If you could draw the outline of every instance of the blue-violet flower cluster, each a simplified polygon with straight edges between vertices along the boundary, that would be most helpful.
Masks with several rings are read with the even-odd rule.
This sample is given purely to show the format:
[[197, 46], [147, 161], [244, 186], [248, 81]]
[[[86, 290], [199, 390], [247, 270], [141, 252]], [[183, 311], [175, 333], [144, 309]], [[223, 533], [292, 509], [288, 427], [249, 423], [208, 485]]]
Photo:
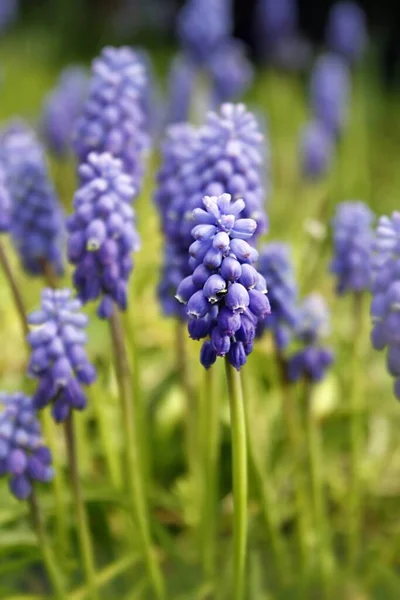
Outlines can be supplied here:
[[333, 220], [334, 259], [331, 264], [331, 271], [337, 276], [337, 293], [342, 294], [348, 292], [361, 292], [369, 289], [371, 282], [371, 257], [374, 235], [372, 227], [374, 219], [374, 214], [362, 201], [347, 201], [338, 205], [336, 214]]
[[316, 179], [326, 174], [331, 164], [334, 146], [333, 139], [331, 134], [322, 121], [314, 120], [306, 124], [302, 132], [300, 140], [300, 151], [301, 169], [303, 176], [307, 179]]
[[41, 426], [32, 403], [32, 399], [22, 393], [11, 394], [3, 393], [0, 396], [0, 405], [4, 407], [0, 414], [0, 476], [9, 476], [9, 486], [12, 493], [17, 499], [26, 500], [32, 493], [34, 482], [49, 482], [53, 478], [52, 459], [49, 449], [45, 446], [41, 433]]
[[351, 63], [355, 62], [361, 58], [367, 42], [367, 31], [366, 16], [362, 8], [354, 2], [350, 1], [336, 2], [332, 7], [329, 14], [326, 37], [328, 45], [331, 50], [340, 54]]
[[101, 153], [106, 152], [121, 160], [125, 171], [134, 178], [136, 184], [139, 185], [143, 174], [143, 154], [150, 144], [147, 129], [147, 107], [148, 95], [146, 89], [148, 82], [142, 59], [128, 47], [106, 47], [92, 65], [92, 76], [89, 88], [89, 95], [81, 116], [77, 122], [74, 138], [74, 147], [80, 163], [85, 162], [91, 152]]
[[390, 217], [384, 216], [379, 219], [374, 246], [375, 253], [373, 257], [373, 276], [372, 289], [373, 297], [371, 307], [371, 314], [373, 326], [371, 337], [374, 348], [380, 350], [387, 348], [387, 367], [389, 372], [395, 379], [394, 389], [396, 397], [400, 400], [400, 212], [394, 212]]
[[216, 360], [217, 356], [227, 356], [229, 361], [236, 369], [240, 369], [247, 361], [247, 357], [252, 351], [258, 322], [264, 319], [270, 310], [265, 281], [253, 266], [258, 258], [258, 252], [248, 243], [258, 226], [253, 219], [243, 218], [245, 203], [240, 199], [234, 201], [228, 193], [217, 197], [203, 197], [204, 208], [198, 208], [193, 211], [195, 225], [192, 230], [192, 234], [195, 239], [189, 250], [190, 255], [189, 264], [193, 273], [182, 281], [178, 288], [176, 296], [179, 301], [185, 304], [189, 319], [188, 328], [191, 337], [198, 340], [208, 338], [202, 345], [200, 360], [205, 368], [209, 368]]
[[81, 312], [81, 302], [77, 299], [72, 297], [72, 292], [68, 289], [54, 290], [45, 288], [42, 292], [41, 308], [31, 313], [28, 318], [28, 323], [33, 326], [28, 335], [28, 341], [32, 350], [28, 370], [30, 376], [39, 380], [33, 399], [34, 409], [40, 409], [51, 404], [53, 417], [58, 423], [67, 419], [73, 409], [83, 410], [88, 402], [81, 385], [88, 385], [94, 382], [96, 375], [95, 369], [88, 359], [84, 347], [88, 338], [85, 331], [88, 321], [87, 316]]
[[76, 267], [73, 278], [79, 297], [84, 303], [101, 298], [97, 314], [102, 318], [109, 318], [113, 311], [115, 302], [122, 310], [127, 306], [127, 285], [129, 276], [133, 268], [132, 252], [139, 250], [139, 238], [136, 228], [134, 208], [130, 205], [136, 191], [130, 176], [124, 173], [122, 161], [114, 158], [108, 153], [99, 154], [91, 153], [86, 163], [79, 166], [79, 173], [81, 184], [74, 197], [74, 213], [69, 217], [67, 225], [69, 233], [68, 244], [68, 258]]
[[303, 377], [315, 382], [321, 381], [334, 360], [333, 352], [328, 348], [322, 345], [323, 338], [328, 334], [330, 329], [329, 318], [329, 311], [323, 297], [315, 293], [308, 296], [304, 301], [299, 312], [299, 318], [296, 336], [298, 341], [303, 345], [302, 349], [294, 353], [289, 359], [287, 365], [287, 374], [290, 381], [296, 381]]

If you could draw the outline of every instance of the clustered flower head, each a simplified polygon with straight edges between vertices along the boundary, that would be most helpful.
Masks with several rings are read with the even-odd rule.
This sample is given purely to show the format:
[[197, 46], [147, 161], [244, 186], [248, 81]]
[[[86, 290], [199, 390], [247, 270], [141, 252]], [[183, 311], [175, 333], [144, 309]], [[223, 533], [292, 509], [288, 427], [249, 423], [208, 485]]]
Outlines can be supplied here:
[[78, 168], [81, 184], [74, 197], [74, 212], [68, 220], [68, 258], [76, 267], [73, 278], [79, 297], [84, 303], [101, 298], [97, 314], [102, 318], [109, 318], [113, 311], [115, 302], [121, 309], [126, 309], [128, 279], [133, 267], [132, 253], [139, 249], [139, 237], [136, 229], [135, 212], [130, 203], [136, 192], [131, 177], [123, 172], [123, 162], [106, 153], [101, 154], [91, 153], [87, 161]]
[[350, 62], [355, 62], [360, 59], [364, 51], [367, 39], [367, 31], [366, 16], [362, 8], [354, 2], [348, 1], [344, 1], [335, 3], [330, 10], [327, 29], [327, 41], [331, 50], [340, 54]]
[[202, 64], [206, 62], [223, 42], [230, 36], [233, 27], [230, 0], [187, 0], [179, 15], [178, 22], [178, 33], [183, 49], [194, 62]]
[[331, 265], [331, 271], [337, 276], [337, 293], [342, 294], [348, 292], [361, 292], [369, 289], [371, 282], [371, 255], [374, 237], [372, 226], [374, 219], [374, 214], [362, 201], [348, 201], [339, 204], [333, 222], [334, 258]]
[[9, 476], [9, 485], [11, 492], [17, 499], [25, 500], [31, 496], [34, 482], [49, 482], [53, 479], [52, 459], [50, 451], [45, 445], [42, 438], [40, 423], [30, 397], [20, 393], [9, 394], [4, 392], [0, 396], [0, 405], [3, 409], [0, 413], [0, 476]]
[[142, 59], [128, 47], [106, 47], [92, 65], [92, 76], [89, 88], [89, 94], [81, 116], [77, 122], [74, 138], [74, 147], [80, 163], [85, 162], [91, 152], [101, 153], [106, 152], [121, 160], [125, 171], [139, 183], [143, 173], [143, 155], [149, 144], [149, 138], [147, 130], [147, 120], [146, 103], [148, 98], [146, 88], [148, 81]]
[[[155, 200], [160, 212], [163, 230], [166, 238], [167, 254], [164, 261], [163, 280], [159, 288], [164, 294], [166, 290], [171, 290], [176, 283], [177, 269], [183, 269], [179, 277], [179, 281], [190, 274], [185, 257], [192, 240], [192, 213], [195, 208], [202, 208], [202, 196], [229, 193], [233, 200], [241, 198], [245, 201], [244, 217], [254, 219], [257, 224], [257, 235], [267, 230], [267, 217], [264, 209], [263, 162], [263, 146], [264, 140], [255, 117], [241, 104], [223, 104], [218, 113], [210, 112], [204, 125], [197, 130], [187, 125], [178, 125], [168, 131], [168, 137], [163, 150], [163, 163], [158, 175], [158, 188], [155, 195]], [[162, 299], [162, 305], [173, 307], [169, 299]]]
[[177, 123], [181, 123], [189, 120], [189, 114], [192, 95], [195, 88], [196, 76], [196, 72], [191, 61], [186, 58], [185, 55], [178, 54], [172, 61], [168, 78], [168, 107], [167, 122], [172, 124]]
[[88, 338], [85, 331], [88, 319], [81, 311], [81, 302], [72, 296], [71, 290], [67, 289], [54, 290], [50, 289], [43, 289], [40, 309], [30, 314], [27, 322], [33, 327], [28, 335], [28, 341], [32, 350], [28, 370], [30, 376], [39, 380], [38, 386], [33, 397], [33, 407], [40, 410], [51, 403], [53, 416], [58, 423], [67, 419], [73, 409], [82, 410], [86, 407], [87, 399], [82, 385], [88, 385], [94, 382], [96, 375], [95, 369], [88, 359], [84, 347]]
[[252, 66], [246, 55], [245, 48], [242, 43], [232, 39], [224, 44], [210, 57], [209, 64], [209, 69], [213, 84], [213, 104], [218, 105], [222, 102], [224, 102], [238, 98], [250, 87], [254, 75]]
[[203, 197], [203, 208], [198, 208], [193, 211], [195, 225], [192, 230], [192, 234], [195, 239], [189, 250], [190, 255], [189, 264], [193, 274], [182, 280], [178, 288], [176, 298], [185, 305], [189, 319], [188, 328], [191, 337], [198, 340], [208, 338], [202, 345], [200, 360], [205, 368], [209, 368], [216, 360], [217, 356], [227, 356], [229, 361], [238, 370], [245, 364], [253, 348], [257, 325], [270, 311], [265, 280], [252, 265], [257, 261], [258, 253], [248, 242], [255, 232], [257, 225], [253, 219], [243, 218], [245, 203], [242, 199], [234, 200], [228, 193], [217, 197]]
[[330, 53], [326, 53], [317, 60], [311, 76], [310, 91], [311, 108], [314, 118], [320, 120], [331, 133], [339, 136], [346, 121], [348, 109], [350, 88], [350, 74], [347, 66], [340, 56]]
[[290, 43], [298, 38], [298, 23], [297, 6], [295, 0], [258, 0], [256, 4], [255, 19], [254, 30], [255, 28], [255, 38], [258, 44], [260, 52], [268, 58], [275, 60], [277, 53], [281, 52], [283, 45]]
[[2, 33], [14, 22], [18, 15], [19, 5], [19, 0], [2, 0], [0, 3], [0, 32]]
[[303, 131], [300, 140], [300, 149], [301, 171], [305, 178], [310, 179], [316, 179], [323, 176], [328, 170], [331, 164], [334, 146], [332, 136], [322, 121], [316, 120], [308, 122]]
[[6, 182], [6, 176], [4, 168], [0, 162], [0, 233], [8, 232], [10, 227], [11, 211], [11, 203], [10, 196]]
[[371, 314], [373, 326], [371, 337], [374, 348], [380, 350], [387, 348], [387, 367], [389, 372], [395, 379], [394, 389], [396, 397], [400, 400], [400, 212], [393, 212], [391, 217], [384, 216], [379, 219], [374, 246], [372, 291], [373, 297], [371, 308]]
[[329, 317], [330, 317], [328, 308], [322, 296], [315, 293], [310, 295], [305, 299], [299, 312], [298, 323], [296, 334], [297, 340], [303, 345], [302, 349], [294, 353], [289, 359], [287, 365], [287, 374], [290, 381], [296, 381], [302, 378], [306, 378], [312, 381], [317, 382], [322, 380], [327, 370], [333, 362], [334, 356], [332, 351], [328, 348], [322, 346], [322, 340], [329, 334], [330, 328]]
[[63, 156], [70, 151], [72, 139], [72, 135], [76, 122], [82, 111], [87, 92], [88, 84], [88, 77], [86, 71], [79, 67], [68, 67], [62, 71], [56, 86], [46, 97], [43, 106], [41, 120], [41, 132], [49, 148], [58, 156]]
[[267, 315], [259, 328], [260, 334], [265, 328], [272, 331], [276, 346], [281, 350], [287, 347], [292, 337], [292, 330], [296, 327], [298, 318], [298, 291], [293, 269], [291, 262], [290, 249], [288, 245], [280, 242], [272, 242], [263, 246], [260, 252], [258, 264], [258, 269], [264, 278], [268, 289], [268, 296], [271, 307], [271, 314]]
[[3, 165], [6, 183], [9, 193], [11, 202], [10, 219], [10, 232], [15, 246], [20, 256], [23, 266], [27, 272], [33, 275], [42, 275], [48, 266], [60, 275], [63, 271], [63, 260], [62, 251], [64, 236], [64, 215], [48, 172], [48, 167], [43, 150], [33, 131], [21, 124], [15, 124], [0, 137], [0, 159]]

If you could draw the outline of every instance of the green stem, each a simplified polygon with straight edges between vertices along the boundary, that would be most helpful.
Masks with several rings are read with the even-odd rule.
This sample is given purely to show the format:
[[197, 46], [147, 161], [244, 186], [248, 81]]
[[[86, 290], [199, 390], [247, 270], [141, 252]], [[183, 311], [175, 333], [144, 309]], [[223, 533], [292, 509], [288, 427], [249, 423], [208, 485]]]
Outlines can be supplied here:
[[10, 288], [13, 298], [14, 304], [18, 314], [24, 338], [25, 339], [29, 332], [26, 316], [26, 311], [20, 290], [14, 275], [6, 253], [2, 243], [0, 241], [0, 263]]
[[319, 561], [321, 573], [321, 581], [325, 595], [324, 597], [329, 597], [330, 589], [330, 583], [329, 579], [332, 568], [332, 553], [330, 545], [329, 523], [327, 518], [326, 499], [324, 493], [323, 460], [323, 450], [322, 439], [319, 421], [314, 413], [312, 403], [312, 383], [308, 378], [304, 385], [305, 387], [304, 392], [307, 416], [306, 421], [306, 428], [308, 455], [311, 484], [312, 501], [315, 519], [315, 527], [318, 537], [317, 541], [318, 547]]
[[216, 548], [217, 526], [218, 471], [219, 453], [220, 429], [219, 417], [220, 410], [219, 395], [215, 391], [215, 367], [205, 371], [204, 384], [204, 396], [202, 400], [202, 409], [203, 419], [200, 443], [202, 443], [203, 469], [202, 485], [203, 489], [201, 528], [202, 540], [202, 551], [204, 572], [210, 581], [214, 580], [216, 569], [215, 552]]
[[61, 600], [66, 597], [64, 590], [64, 586], [61, 573], [59, 572], [56, 561], [48, 542], [42, 517], [38, 504], [35, 491], [33, 488], [29, 501], [29, 505], [32, 524], [36, 532], [45, 565], [54, 590], [55, 597]]
[[309, 564], [309, 534], [310, 530], [309, 507], [308, 496], [305, 483], [301, 457], [303, 454], [302, 443], [301, 424], [296, 404], [293, 400], [292, 390], [286, 375], [286, 362], [278, 349], [276, 352], [277, 364], [282, 395], [282, 404], [283, 414], [290, 454], [294, 471], [294, 489], [297, 518], [297, 533], [300, 556], [302, 567], [306, 570]]
[[177, 374], [180, 381], [186, 402], [185, 411], [185, 439], [189, 473], [191, 473], [195, 478], [198, 467], [199, 458], [198, 447], [196, 435], [196, 425], [197, 421], [195, 391], [191, 381], [188, 368], [186, 340], [187, 334], [187, 325], [180, 320], [176, 320], [176, 336], [175, 340], [176, 346], [176, 362]]
[[[277, 572], [281, 582], [286, 582], [288, 578], [289, 568], [288, 558], [279, 529], [277, 503], [269, 477], [264, 475], [256, 451], [251, 429], [248, 409], [246, 402], [244, 406], [246, 422], [247, 438], [248, 456], [250, 471], [255, 489], [258, 495], [269, 544], [270, 544]], [[242, 384], [245, 398], [250, 398], [251, 394], [249, 393], [247, 373], [241, 373]]]
[[232, 600], [241, 600], [245, 599], [245, 572], [248, 520], [247, 509], [248, 489], [247, 470], [247, 453], [246, 424], [242, 386], [239, 374], [230, 364], [226, 356], [225, 361], [226, 375], [230, 407], [231, 422], [233, 482], [234, 516], [234, 556], [233, 587]]
[[364, 407], [362, 389], [361, 391], [360, 364], [360, 358], [363, 341], [363, 334], [365, 322], [363, 301], [364, 297], [362, 293], [355, 293], [353, 297], [354, 321], [354, 338], [353, 356], [351, 372], [350, 413], [350, 479], [349, 502], [349, 519], [348, 528], [349, 536], [348, 541], [349, 545], [348, 550], [350, 566], [354, 567], [358, 555], [360, 542], [361, 514], [361, 492], [360, 469], [363, 445], [362, 416], [362, 411]]
[[72, 412], [65, 422], [65, 437], [73, 492], [78, 526], [78, 533], [85, 572], [92, 599], [98, 598], [96, 583], [96, 576], [94, 564], [94, 558], [92, 542], [89, 528], [88, 519], [79, 477], [76, 443], [76, 438], [73, 421], [74, 416]]
[[161, 599], [165, 598], [164, 583], [161, 571], [152, 548], [149, 524], [148, 508], [143, 483], [143, 474], [139, 448], [140, 435], [139, 430], [140, 424], [137, 418], [138, 413], [135, 406], [136, 400], [133, 395], [132, 378], [123, 333], [123, 329], [119, 312], [116, 306], [110, 319], [111, 334], [114, 350], [114, 354], [123, 418], [123, 425], [125, 430], [126, 458], [128, 471], [126, 477], [129, 488], [134, 518], [137, 524], [143, 552], [149, 575], [156, 598]]

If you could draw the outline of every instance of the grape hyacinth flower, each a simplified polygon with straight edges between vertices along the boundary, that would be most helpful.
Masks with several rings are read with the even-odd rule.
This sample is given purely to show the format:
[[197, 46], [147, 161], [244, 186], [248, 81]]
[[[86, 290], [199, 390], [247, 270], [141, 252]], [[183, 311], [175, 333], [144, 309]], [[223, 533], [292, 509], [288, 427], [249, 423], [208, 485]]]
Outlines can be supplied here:
[[244, 45], [233, 39], [222, 45], [209, 59], [209, 69], [213, 84], [213, 104], [218, 105], [223, 102], [234, 100], [242, 95], [250, 87], [254, 75], [252, 66], [246, 55]]
[[2, 0], [0, 3], [0, 33], [3, 33], [16, 19], [18, 15], [19, 5], [19, 0]]
[[306, 179], [317, 179], [326, 174], [331, 164], [334, 146], [332, 135], [321, 121], [315, 120], [310, 122], [305, 126], [301, 135], [300, 144], [300, 150], [301, 172]]
[[329, 15], [327, 29], [327, 43], [331, 50], [340, 54], [351, 63], [357, 62], [361, 57], [365, 48], [367, 40], [367, 31], [366, 16], [363, 10], [357, 3], [349, 1], [338, 2], [332, 6]]
[[256, 39], [263, 54], [270, 56], [274, 54], [276, 46], [295, 35], [297, 30], [297, 23], [298, 19], [297, 10], [297, 6], [295, 0], [258, 0], [255, 13], [256, 18], [255, 25]]
[[187, 0], [179, 15], [178, 22], [178, 35], [185, 53], [196, 63], [203, 64], [207, 62], [220, 45], [230, 37], [233, 26], [231, 10], [230, 4], [230, 0]]
[[177, 123], [182, 123], [189, 120], [190, 107], [193, 93], [195, 88], [197, 69], [193, 62], [184, 55], [179, 54], [173, 58], [168, 77], [168, 103], [167, 122], [172, 124]]
[[72, 135], [76, 122], [82, 111], [87, 92], [88, 84], [88, 77], [86, 71], [79, 67], [68, 67], [63, 70], [55, 87], [46, 97], [42, 108], [41, 125], [41, 132], [49, 148], [58, 156], [64, 156], [70, 151], [72, 142]]
[[345, 63], [340, 56], [330, 53], [326, 53], [317, 60], [311, 75], [310, 90], [310, 96], [311, 106], [314, 118], [320, 120], [332, 134], [339, 135], [346, 121], [348, 109], [350, 88], [350, 73]]
[[297, 340], [303, 345], [302, 349], [294, 353], [289, 359], [287, 365], [287, 376], [290, 381], [296, 381], [302, 378], [306, 378], [313, 382], [321, 381], [334, 360], [333, 352], [328, 348], [321, 344], [323, 338], [327, 336], [330, 330], [329, 319], [329, 310], [322, 296], [315, 293], [308, 296], [304, 301], [298, 316]]
[[84, 303], [101, 298], [97, 313], [102, 318], [109, 318], [112, 314], [115, 302], [122, 310], [127, 306], [127, 287], [129, 276], [133, 268], [133, 262], [131, 254], [139, 249], [140, 244], [135, 222], [135, 212], [130, 203], [136, 192], [131, 177], [124, 172], [122, 161], [114, 158], [108, 153], [99, 154], [91, 153], [86, 163], [78, 167], [81, 184], [74, 197], [74, 211], [67, 224], [69, 233], [68, 244], [68, 258], [76, 267], [73, 278], [79, 297]]
[[6, 182], [6, 174], [4, 168], [0, 162], [0, 233], [4, 233], [9, 231], [10, 226], [11, 214], [11, 201], [10, 196]]
[[9, 486], [12, 494], [19, 500], [26, 500], [31, 496], [34, 482], [50, 482], [53, 477], [52, 460], [50, 450], [45, 446], [41, 433], [41, 426], [32, 402], [31, 398], [21, 393], [1, 393], [0, 398], [0, 405], [3, 409], [0, 413], [0, 476], [9, 476]]
[[148, 119], [146, 110], [148, 81], [142, 59], [128, 47], [106, 47], [92, 65], [92, 76], [89, 88], [89, 95], [82, 114], [77, 122], [74, 138], [74, 147], [80, 163], [85, 162], [91, 152], [103, 153], [107, 152], [122, 161], [124, 171], [134, 178], [138, 185], [143, 175], [143, 156], [149, 145], [147, 126]]
[[203, 344], [200, 355], [201, 364], [207, 369], [213, 364], [218, 356], [227, 356], [230, 364], [238, 370], [244, 365], [253, 348], [257, 325], [270, 311], [270, 305], [266, 295], [267, 291], [264, 279], [253, 266], [258, 258], [258, 253], [248, 242], [252, 238], [257, 226], [255, 220], [243, 218], [245, 203], [242, 199], [233, 200], [229, 194], [223, 194], [218, 197], [203, 197], [203, 208], [198, 208], [193, 211], [194, 223], [192, 234], [195, 240], [189, 248], [190, 258], [188, 263], [193, 273], [181, 282], [176, 293], [177, 299], [184, 304], [189, 318], [188, 329], [190, 337], [199, 340], [208, 338]]
[[259, 327], [259, 334], [265, 328], [272, 331], [276, 347], [280, 350], [285, 349], [291, 340], [293, 329], [297, 326], [298, 312], [297, 306], [298, 300], [298, 291], [293, 269], [291, 262], [290, 249], [288, 245], [278, 242], [272, 242], [263, 246], [259, 253], [258, 270], [264, 278], [266, 282], [271, 309], [271, 314], [267, 315]]
[[87, 338], [85, 330], [88, 320], [87, 316], [80, 312], [81, 302], [72, 296], [71, 289], [43, 289], [40, 309], [31, 313], [28, 318], [28, 323], [33, 326], [28, 335], [28, 341], [32, 350], [28, 370], [30, 376], [39, 380], [38, 386], [33, 397], [33, 405], [36, 410], [51, 404], [53, 417], [58, 422], [66, 421], [73, 409], [82, 410], [86, 407], [87, 401], [82, 385], [90, 385], [95, 381], [96, 375], [95, 369], [88, 359], [84, 348]]
[[331, 264], [331, 271], [337, 276], [337, 293], [342, 294], [348, 292], [362, 292], [370, 288], [371, 280], [371, 256], [374, 237], [372, 226], [374, 219], [374, 213], [361, 201], [349, 201], [339, 204], [333, 223], [334, 258]]
[[6, 181], [11, 200], [10, 231], [15, 246], [20, 256], [24, 269], [32, 275], [43, 275], [49, 266], [59, 276], [63, 273], [63, 257], [62, 253], [64, 236], [64, 215], [49, 175], [47, 163], [42, 148], [33, 131], [22, 125], [12, 127], [2, 135], [0, 142], [1, 147], [0, 156], [4, 166]]
[[379, 219], [374, 246], [375, 251], [372, 263], [373, 269], [371, 314], [373, 327], [371, 337], [373, 347], [377, 350], [387, 349], [386, 359], [388, 371], [395, 378], [394, 391], [396, 396], [400, 401], [400, 268], [400, 212], [393, 212], [391, 217], [383, 216]]

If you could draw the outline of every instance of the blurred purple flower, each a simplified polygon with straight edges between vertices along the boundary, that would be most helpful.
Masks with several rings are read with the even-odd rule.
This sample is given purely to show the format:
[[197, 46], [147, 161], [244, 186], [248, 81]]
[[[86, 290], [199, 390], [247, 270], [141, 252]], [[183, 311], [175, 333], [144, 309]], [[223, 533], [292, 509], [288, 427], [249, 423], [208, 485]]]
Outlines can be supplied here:
[[251, 85], [254, 76], [252, 64], [247, 58], [244, 45], [233, 39], [220, 46], [211, 56], [208, 63], [208, 67], [210, 72], [213, 84], [213, 105], [218, 105], [222, 102], [231, 101], [241, 97]]
[[0, 393], [0, 406], [4, 407], [0, 414], [0, 476], [8, 476], [11, 493], [19, 500], [26, 500], [31, 496], [34, 482], [50, 482], [53, 477], [52, 460], [50, 451], [44, 444], [41, 433], [41, 426], [32, 402], [31, 398], [21, 393]]
[[328, 45], [332, 51], [339, 53], [350, 62], [353, 63], [357, 61], [361, 58], [367, 42], [367, 29], [366, 16], [363, 10], [357, 3], [348, 1], [338, 2], [332, 6], [329, 14], [326, 37]]
[[196, 65], [183, 54], [178, 54], [173, 58], [168, 77], [168, 97], [167, 122], [172, 124], [189, 121], [190, 115], [191, 102], [195, 91], [195, 87], [198, 69]]
[[4, 32], [16, 19], [18, 15], [19, 7], [19, 0], [1, 0], [0, 5], [0, 33]]
[[308, 122], [302, 132], [300, 140], [300, 152], [301, 170], [304, 177], [308, 179], [318, 179], [327, 173], [331, 165], [334, 146], [334, 142], [332, 135], [321, 121], [316, 120]]

